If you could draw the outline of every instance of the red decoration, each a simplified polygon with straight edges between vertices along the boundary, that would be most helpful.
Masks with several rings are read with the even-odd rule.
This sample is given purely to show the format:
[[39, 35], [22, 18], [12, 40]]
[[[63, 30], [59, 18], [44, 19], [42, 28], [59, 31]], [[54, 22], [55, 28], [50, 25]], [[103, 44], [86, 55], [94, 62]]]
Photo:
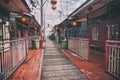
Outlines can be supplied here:
[[52, 9], [55, 10], [56, 8], [56, 6], [54, 5], [52, 5]]
[[54, 5], [57, 3], [57, 0], [51, 0], [51, 4]]
[[76, 21], [72, 21], [72, 23], [71, 23], [73, 27], [77, 26], [77, 22]]

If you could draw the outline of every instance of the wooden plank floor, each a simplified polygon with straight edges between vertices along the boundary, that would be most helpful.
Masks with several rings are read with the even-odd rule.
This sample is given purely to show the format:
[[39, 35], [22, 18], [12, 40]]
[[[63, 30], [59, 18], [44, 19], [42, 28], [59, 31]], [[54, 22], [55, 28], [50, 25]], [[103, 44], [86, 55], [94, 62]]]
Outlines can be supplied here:
[[42, 58], [42, 51], [44, 50], [40, 49], [38, 50], [30, 50], [30, 51], [27, 58], [24, 62], [14, 73], [10, 78], [9, 80], [40, 80], [41, 76], [40, 78], [41, 72]]
[[[92, 52], [90, 56], [90, 61], [84, 61], [80, 59], [79, 57], [72, 54], [69, 50], [65, 50], [60, 48], [62, 52], [64, 52], [65, 55], [91, 80], [118, 80], [108, 74], [105, 72], [104, 59], [103, 59], [104, 57], [99, 55], [99, 54], [97, 54], [97, 52]], [[15, 71], [15, 73], [12, 75], [11, 78], [7, 80], [40, 80], [41, 79], [41, 67], [42, 67], [42, 62], [41, 59], [42, 59], [42, 56], [43, 56], [41, 48], [40, 50], [30, 50], [29, 54], [28, 54], [28, 56], [25, 62], [18, 68], [18, 70]], [[50, 70], [49, 71], [54, 68], [54, 70], [56, 72], [57, 75], [59, 74], [57, 72], [58, 68], [60, 73], [61, 72], [62, 73], [63, 71], [60, 70], [62, 68], [58, 66], [55, 66], [56, 63], [57, 65], [65, 64], [66, 62], [63, 61], [67, 59], [64, 59], [66, 57], [63, 54], [60, 54], [59, 55], [57, 54], [55, 49], [58, 49], [56, 48], [54, 49], [54, 45], [51, 45], [52, 44], [46, 43], [47, 46], [46, 46], [48, 49], [46, 49], [44, 57], [46, 59], [45, 62], [46, 62], [46, 64], [44, 64], [44, 67], [46, 65], [45, 69], [46, 68], [46, 71]], [[67, 67], [66, 67], [66, 65], [63, 66], [62, 67], [64, 67], [63, 70], [66, 71], [66, 75], [68, 72], [67, 72], [66, 68], [75, 68], [70, 66], [70, 65], [69, 66], [67, 65]], [[54, 63], [52, 63], [52, 65], [48, 66], [47, 65], [49, 65], [49, 63], [54, 61]], [[56, 62], [56, 60], [58, 61], [61, 61], [61, 62]], [[74, 70], [69, 70], [70, 72]], [[49, 59], [53, 59], [49, 61]], [[64, 80], [65, 78], [60, 80]], [[66, 63], [69, 64], [70, 62]], [[49, 67], [49, 68], [46, 68], [46, 67]], [[45, 73], [45, 75], [48, 73]], [[53, 76], [53, 74], [50, 75]], [[45, 80], [45, 79], [42, 79], [42, 80]], [[52, 79], [52, 80], [55, 80], [55, 79]], [[42, 70], [42, 72], [44, 71]], [[74, 80], [73, 78], [72, 80]], [[56, 57], [56, 60], [55, 60]], [[48, 56], [50, 56], [48, 57]], [[63, 62], [61, 63], [61, 62]], [[101, 65], [101, 64], [103, 64]], [[50, 67], [50, 66], [52, 66]], [[47, 42], [47, 41], [46, 41]], [[59, 46], [60, 47], [60, 46]], [[96, 54], [97, 54], [97, 55]], [[53, 56], [54, 55], [54, 56]], [[62, 58], [63, 57], [63, 58]], [[56, 67], [56, 68], [55, 67]], [[51, 72], [52, 73], [52, 72]], [[43, 74], [42, 74], [43, 75]], [[73, 77], [73, 76], [72, 76]], [[63, 78], [63, 77], [62, 77]], [[81, 80], [81, 79], [80, 80]]]
[[105, 64], [104, 55], [100, 55], [102, 54], [95, 51], [95, 52], [92, 51], [90, 56], [90, 60], [88, 61], [83, 60], [77, 55], [69, 51], [70, 50], [61, 49], [62, 52], [76, 65], [90, 80], [118, 80], [109, 74], [105, 72], [106, 66], [105, 68]]
[[75, 65], [61, 52], [51, 41], [47, 40], [45, 47], [45, 49], [43, 59], [42, 74], [42, 80], [88, 80], [88, 79]]

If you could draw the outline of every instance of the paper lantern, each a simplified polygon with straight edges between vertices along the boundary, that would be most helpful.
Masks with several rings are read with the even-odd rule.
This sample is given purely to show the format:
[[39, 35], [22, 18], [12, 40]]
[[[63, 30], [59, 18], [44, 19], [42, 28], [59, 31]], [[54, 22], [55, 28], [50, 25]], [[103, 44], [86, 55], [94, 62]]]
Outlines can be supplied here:
[[74, 28], [77, 24], [77, 22], [76, 21], [72, 21], [72, 23], [71, 23]]
[[54, 5], [57, 3], [57, 0], [51, 0], [51, 4]]
[[52, 5], [52, 9], [55, 10], [56, 8], [56, 6], [54, 5]]
[[21, 19], [22, 22], [26, 22], [26, 17], [22, 16]]

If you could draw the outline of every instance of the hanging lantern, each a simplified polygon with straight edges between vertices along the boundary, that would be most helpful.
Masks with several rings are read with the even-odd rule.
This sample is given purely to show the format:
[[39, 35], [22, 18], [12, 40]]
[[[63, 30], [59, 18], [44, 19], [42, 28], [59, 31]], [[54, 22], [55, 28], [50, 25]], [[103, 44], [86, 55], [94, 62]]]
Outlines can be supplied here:
[[26, 20], [26, 17], [22, 16], [21, 19], [22, 22], [26, 22], [27, 18]]
[[59, 29], [62, 30], [62, 28]]
[[34, 21], [31, 19], [29, 19], [30, 24], [33, 24]]
[[51, 0], [51, 4], [54, 5], [57, 3], [57, 0]]
[[72, 21], [72, 23], [71, 23], [74, 28], [77, 24], [77, 22], [76, 21]]
[[58, 27], [55, 27], [55, 30], [58, 30]]
[[52, 5], [52, 9], [55, 10], [56, 8], [56, 6], [54, 5]]

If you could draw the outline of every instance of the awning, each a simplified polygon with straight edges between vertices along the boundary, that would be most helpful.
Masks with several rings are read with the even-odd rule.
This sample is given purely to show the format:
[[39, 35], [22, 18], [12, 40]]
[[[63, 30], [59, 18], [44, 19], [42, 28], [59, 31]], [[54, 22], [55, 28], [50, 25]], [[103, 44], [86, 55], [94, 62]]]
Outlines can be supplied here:
[[[24, 0], [0, 0], [0, 6], [1, 6], [7, 10], [9, 11], [12, 11], [12, 12], [29, 12], [29, 9], [26, 7], [27, 5], [25, 4], [25, 1]], [[26, 5], [26, 6], [25, 5]]]

